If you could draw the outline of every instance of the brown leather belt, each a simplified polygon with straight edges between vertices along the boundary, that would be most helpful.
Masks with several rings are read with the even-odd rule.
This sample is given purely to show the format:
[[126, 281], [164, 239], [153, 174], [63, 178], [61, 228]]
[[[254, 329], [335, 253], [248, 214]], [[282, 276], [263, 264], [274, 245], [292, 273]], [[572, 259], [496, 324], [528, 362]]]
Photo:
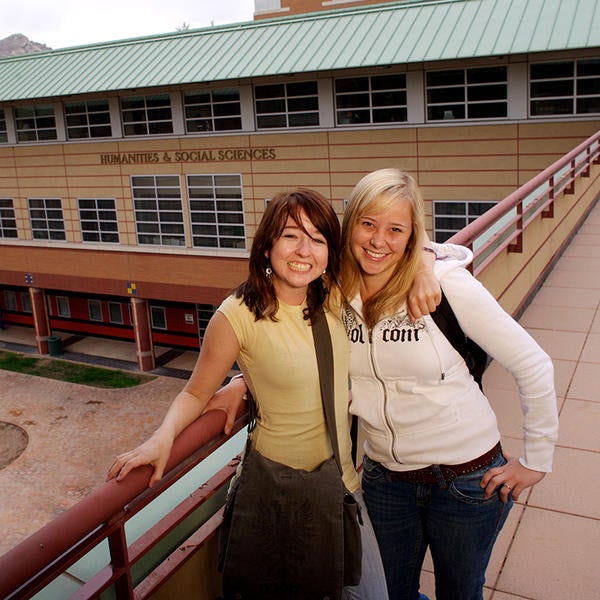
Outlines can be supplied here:
[[458, 476], [474, 472], [490, 464], [502, 450], [500, 442], [498, 442], [492, 449], [475, 459], [464, 463], [453, 465], [434, 465], [416, 470], [406, 471], [394, 471], [387, 469], [381, 465], [386, 471], [389, 477], [393, 480], [404, 481], [417, 484], [421, 483], [428, 484], [440, 483], [440, 474], [446, 482], [451, 482]]

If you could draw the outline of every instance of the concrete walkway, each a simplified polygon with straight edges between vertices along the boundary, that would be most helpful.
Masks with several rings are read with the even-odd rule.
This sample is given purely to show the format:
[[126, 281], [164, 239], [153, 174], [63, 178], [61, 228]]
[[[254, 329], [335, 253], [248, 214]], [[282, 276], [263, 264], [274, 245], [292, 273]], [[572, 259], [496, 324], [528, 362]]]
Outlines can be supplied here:
[[[591, 600], [599, 597], [600, 577], [597, 566], [600, 555], [600, 375], [600, 205], [597, 205], [546, 281], [520, 321], [554, 359], [559, 400], [560, 432], [554, 471], [516, 504], [496, 545], [487, 574], [485, 600]], [[157, 426], [173, 396], [180, 390], [196, 359], [195, 352], [173, 357], [161, 348], [157, 357], [171, 358], [154, 373], [160, 375], [153, 381], [129, 390], [102, 390], [0, 371], [0, 420], [20, 425], [29, 435], [29, 446], [15, 461], [0, 471], [1, 554], [99, 486], [114, 455], [139, 443]], [[484, 387], [497, 413], [505, 449], [513, 455], [521, 452], [521, 420], [518, 398], [513, 380], [494, 362], [485, 374]], [[133, 344], [83, 337], [66, 346], [62, 359], [85, 361], [128, 369], [137, 369]], [[0, 346], [34, 352], [31, 330], [10, 327], [0, 332]], [[428, 558], [422, 578], [422, 591], [435, 600], [431, 563]]]

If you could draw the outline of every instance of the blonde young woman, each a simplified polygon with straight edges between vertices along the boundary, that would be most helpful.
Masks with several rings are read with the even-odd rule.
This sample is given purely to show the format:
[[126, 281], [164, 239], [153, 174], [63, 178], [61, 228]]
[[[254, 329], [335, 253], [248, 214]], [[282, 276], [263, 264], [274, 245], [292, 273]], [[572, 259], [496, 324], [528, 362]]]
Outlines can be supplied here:
[[529, 334], [502, 309], [488, 291], [464, 268], [448, 268], [444, 261], [436, 261], [434, 271], [463, 331], [511, 373], [517, 382], [523, 415], [524, 457], [514, 458], [503, 456], [495, 413], [462, 359], [429, 315], [413, 320], [407, 312], [406, 298], [420, 264], [424, 215], [422, 195], [413, 177], [398, 169], [381, 169], [362, 178], [350, 196], [342, 227], [342, 292], [348, 301], [342, 312], [350, 344], [351, 412], [358, 416], [366, 440], [362, 482], [363, 493], [382, 556], [390, 600], [415, 600], [425, 597], [419, 593], [419, 577], [426, 550], [430, 548], [434, 565], [437, 600], [481, 600], [485, 572], [493, 545], [513, 503], [523, 491], [539, 482], [551, 470], [557, 430], [557, 413], [552, 361]]

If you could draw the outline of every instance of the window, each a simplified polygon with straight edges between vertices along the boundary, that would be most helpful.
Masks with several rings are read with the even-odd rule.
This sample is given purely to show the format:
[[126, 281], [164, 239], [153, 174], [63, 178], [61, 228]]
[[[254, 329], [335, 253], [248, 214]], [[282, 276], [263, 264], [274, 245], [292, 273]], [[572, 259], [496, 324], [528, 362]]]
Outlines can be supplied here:
[[73, 102], [67, 102], [64, 106], [68, 139], [82, 139], [108, 137], [112, 135], [109, 104], [108, 100], [91, 100], [93, 101]]
[[21, 292], [20, 297], [21, 301], [22, 311], [25, 313], [32, 313], [32, 307], [31, 300], [30, 296], [28, 292]]
[[156, 329], [167, 330], [166, 311], [165, 307], [156, 306], [150, 306], [151, 318], [151, 322], [152, 328]]
[[406, 76], [402, 74], [380, 76], [344, 78], [335, 80], [336, 106], [336, 121], [338, 125], [401, 122], [407, 120], [407, 105]]
[[179, 175], [145, 175], [143, 176], [132, 176], [132, 191], [137, 232], [138, 243], [169, 246], [185, 246], [185, 239]]
[[56, 124], [53, 106], [32, 106], [30, 107], [19, 107], [15, 108], [15, 121], [17, 141], [22, 142], [33, 141], [56, 140], [57, 136]]
[[56, 298], [57, 304], [58, 316], [68, 318], [71, 316], [70, 309], [69, 298], [65, 296], [57, 296]]
[[442, 243], [494, 206], [497, 203], [493, 201], [433, 201], [433, 219], [434, 241]]
[[12, 199], [0, 198], [0, 238], [16, 238], [18, 237], [15, 213]]
[[192, 234], [192, 246], [197, 247], [222, 248], [245, 248], [245, 235], [243, 201], [240, 175], [187, 175], [187, 182]]
[[200, 341], [202, 341], [208, 324], [216, 309], [214, 305], [199, 304], [196, 308], [197, 313], [198, 333]]
[[535, 116], [600, 113], [600, 58], [574, 60], [549, 63], [539, 63], [530, 65], [530, 116]]
[[235, 88], [225, 88], [204, 91], [190, 92], [184, 94], [184, 104], [186, 127], [187, 133], [192, 133], [208, 131], [242, 130], [241, 111], [241, 106], [239, 90]]
[[80, 198], [78, 201], [82, 238], [83, 242], [119, 243], [118, 225], [117, 216], [114, 199], [86, 199]]
[[121, 98], [121, 110], [123, 125], [123, 135], [128, 136], [145, 135], [166, 134], [173, 133], [172, 113], [171, 108], [170, 98], [168, 94], [159, 94], [155, 95]]
[[256, 86], [255, 92], [257, 129], [288, 127], [319, 126], [318, 86], [316, 81], [306, 81], [284, 84], [275, 84]]
[[12, 290], [4, 290], [4, 306], [5, 310], [10, 311], [18, 311], [17, 307], [16, 292]]
[[102, 307], [101, 301], [92, 299], [88, 299], [88, 311], [90, 320], [92, 321], [103, 322]]
[[33, 239], [58, 240], [66, 240], [65, 234], [63, 214], [60, 199], [30, 198], [28, 201], [31, 226]]
[[108, 304], [109, 320], [110, 323], [119, 324], [123, 324], [123, 316], [121, 303], [116, 302], [112, 302], [108, 301], [107, 306]]
[[6, 143], [8, 140], [8, 138], [6, 120], [5, 114], [3, 109], [0, 108], [0, 143]]
[[426, 72], [427, 117], [429, 121], [452, 119], [486, 119], [507, 117], [508, 111], [508, 98], [507, 67], [502, 65], [497, 67], [488, 67]]

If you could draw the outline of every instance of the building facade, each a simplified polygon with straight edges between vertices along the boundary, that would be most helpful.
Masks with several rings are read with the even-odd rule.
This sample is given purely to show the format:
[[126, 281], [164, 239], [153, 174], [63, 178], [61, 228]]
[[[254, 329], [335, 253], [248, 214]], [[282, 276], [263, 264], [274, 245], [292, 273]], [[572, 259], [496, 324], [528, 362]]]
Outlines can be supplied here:
[[[196, 349], [215, 306], [245, 278], [249, 248], [266, 202], [278, 191], [299, 185], [314, 188], [330, 199], [341, 218], [345, 199], [360, 176], [378, 167], [399, 166], [415, 175], [426, 196], [430, 236], [443, 241], [600, 128], [600, 19], [593, 0], [572, 3], [567, 0], [425, 0], [339, 8], [356, 2], [301, 3], [314, 12], [225, 26], [0, 59], [0, 302], [5, 322], [31, 327], [41, 353], [47, 351], [47, 338], [55, 331], [136, 341], [140, 369], [154, 369], [154, 344]], [[300, 3], [256, 1], [257, 18], [271, 10]]]

